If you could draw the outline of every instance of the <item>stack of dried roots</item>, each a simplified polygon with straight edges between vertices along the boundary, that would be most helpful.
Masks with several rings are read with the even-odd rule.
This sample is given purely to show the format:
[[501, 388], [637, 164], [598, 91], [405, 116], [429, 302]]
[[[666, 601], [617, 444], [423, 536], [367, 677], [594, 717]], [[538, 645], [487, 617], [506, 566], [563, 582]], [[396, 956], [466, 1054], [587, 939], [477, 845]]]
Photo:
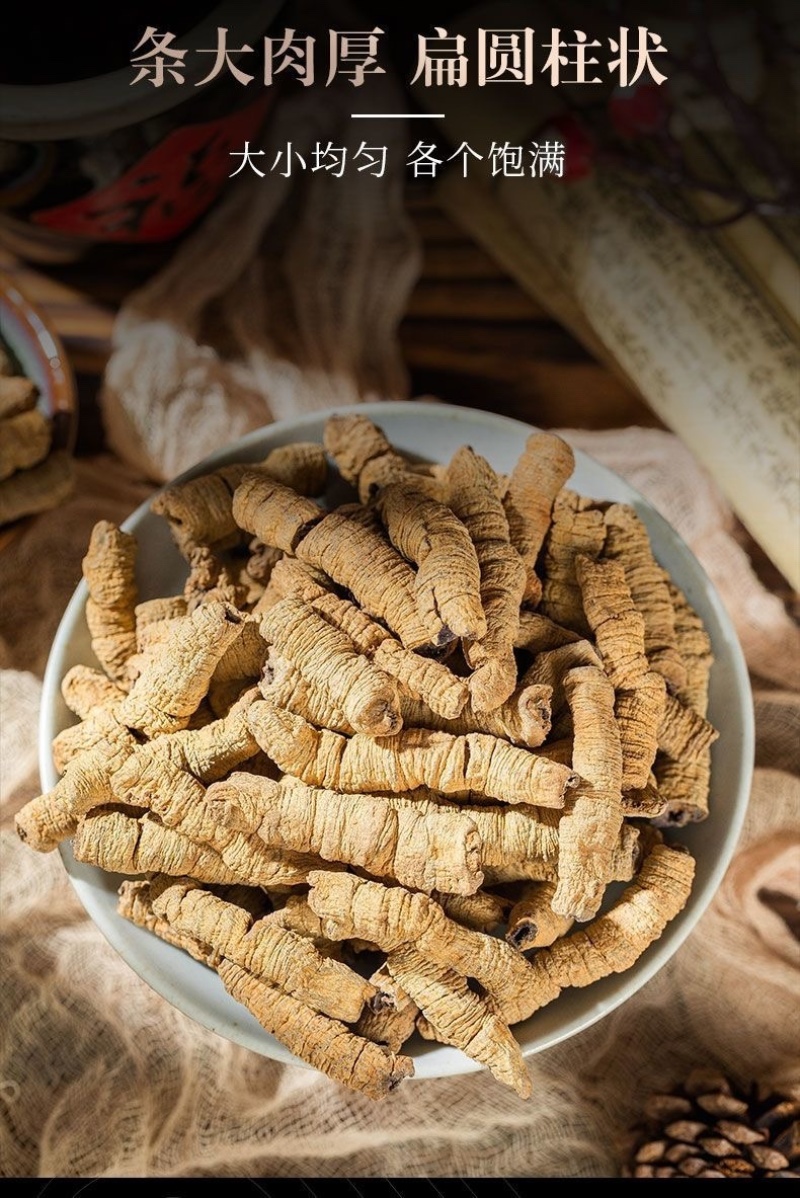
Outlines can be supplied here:
[[[564, 487], [573, 470], [572, 450], [553, 434], [533, 433], [508, 479], [466, 446], [445, 466], [412, 465], [367, 418], [353, 411], [329, 419], [324, 445], [286, 445], [255, 465], [232, 465], [163, 491], [152, 507], [168, 520], [189, 568], [184, 594], [137, 602], [134, 538], [108, 523], [96, 525], [84, 564], [88, 622], [99, 669], [77, 666], [63, 679], [64, 698], [81, 721], [55, 738], [59, 784], [21, 810], [17, 831], [41, 852], [72, 836], [76, 858], [131, 877], [120, 886], [120, 913], [215, 968], [227, 990], [295, 1054], [344, 1084], [380, 1098], [414, 1070], [401, 1048], [414, 1033], [457, 1046], [525, 1097], [531, 1084], [512, 1027], [570, 988], [628, 969], [686, 904], [695, 862], [660, 831], [707, 815], [710, 746], [716, 734], [705, 718], [711, 652], [701, 621], [653, 558], [646, 529], [631, 507], [585, 499]], [[360, 500], [326, 512], [313, 498], [327, 490], [329, 457]]]

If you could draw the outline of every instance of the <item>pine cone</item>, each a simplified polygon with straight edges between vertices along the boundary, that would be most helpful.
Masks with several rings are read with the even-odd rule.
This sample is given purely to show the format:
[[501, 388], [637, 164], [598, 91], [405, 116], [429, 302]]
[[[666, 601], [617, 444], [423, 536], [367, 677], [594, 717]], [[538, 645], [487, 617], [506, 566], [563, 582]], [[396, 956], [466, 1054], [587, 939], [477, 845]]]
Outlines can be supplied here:
[[800, 1102], [796, 1093], [772, 1092], [753, 1083], [746, 1091], [721, 1074], [707, 1069], [697, 1069], [672, 1093], [651, 1095], [644, 1107], [645, 1121], [632, 1128], [622, 1175], [626, 1177], [800, 1177]]

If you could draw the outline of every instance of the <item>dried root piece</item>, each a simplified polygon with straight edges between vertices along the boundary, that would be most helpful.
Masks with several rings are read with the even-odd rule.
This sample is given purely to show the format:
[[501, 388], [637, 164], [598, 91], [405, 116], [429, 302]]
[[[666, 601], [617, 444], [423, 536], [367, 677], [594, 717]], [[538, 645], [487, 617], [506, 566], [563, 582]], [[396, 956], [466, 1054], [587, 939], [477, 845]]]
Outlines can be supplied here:
[[216, 968], [227, 991], [250, 1010], [263, 1027], [298, 1057], [340, 1083], [373, 1099], [381, 1099], [397, 1087], [403, 1079], [413, 1075], [413, 1062], [355, 1034], [342, 1023], [316, 1012], [290, 995], [253, 976], [233, 962], [223, 960]]
[[558, 915], [551, 909], [558, 882], [551, 880], [526, 882], [508, 917], [506, 939], [512, 946], [522, 952], [551, 945], [570, 930], [574, 922], [572, 917]]
[[654, 769], [659, 795], [664, 804], [662, 812], [654, 821], [657, 826], [681, 827], [688, 823], [701, 821], [707, 817], [709, 809], [710, 771], [710, 750], [705, 750], [697, 759], [684, 761], [674, 761], [662, 756], [657, 757]]
[[664, 713], [658, 731], [658, 746], [661, 752], [673, 760], [679, 762], [687, 762], [699, 760], [705, 756], [711, 745], [718, 738], [719, 732], [705, 718], [692, 708], [685, 706], [673, 696], [667, 696]]
[[208, 789], [207, 802], [216, 822], [248, 831], [256, 831], [265, 844], [317, 855], [329, 861], [359, 866], [378, 877], [394, 878], [412, 888], [428, 892], [439, 889], [454, 894], [473, 894], [484, 880], [480, 868], [480, 842], [474, 823], [460, 810], [396, 798], [384, 799], [374, 795], [346, 794], [312, 787], [288, 778], [279, 783], [236, 772]]
[[175, 541], [186, 557], [197, 546], [213, 547], [218, 550], [236, 545], [241, 540], [241, 531], [233, 512], [233, 493], [247, 473], [271, 479], [304, 495], [319, 495], [324, 490], [327, 473], [325, 454], [321, 446], [309, 443], [299, 443], [273, 450], [262, 463], [229, 465], [211, 473], [167, 488], [154, 498], [150, 508], [169, 522]]
[[[277, 926], [293, 932], [311, 941], [316, 949], [323, 955], [332, 959], [339, 960], [343, 959], [342, 944], [325, 936], [322, 927], [322, 921], [311, 909], [305, 896], [297, 894], [290, 894], [279, 899], [282, 904], [263, 918]], [[271, 893], [276, 895], [274, 888]]]
[[389, 736], [399, 731], [402, 725], [396, 682], [358, 652], [347, 634], [330, 624], [309, 604], [295, 598], [284, 598], [262, 617], [260, 626], [262, 635], [296, 666], [299, 671], [313, 686], [321, 688], [342, 711], [354, 730], [374, 736]]
[[238, 583], [235, 575], [210, 547], [200, 545], [192, 548], [188, 553], [189, 573], [184, 586], [184, 596], [189, 614], [199, 605], [213, 599], [229, 603], [238, 608], [244, 607], [246, 589]]
[[417, 609], [414, 574], [411, 568], [382, 534], [378, 516], [356, 505], [347, 505], [325, 515], [321, 508], [284, 487], [266, 482], [257, 476], [246, 475], [234, 496], [234, 513], [239, 524], [266, 543], [296, 555], [302, 561], [322, 571], [352, 594], [367, 614], [385, 621], [408, 649], [447, 644], [453, 637], [439, 624], [432, 637]]
[[413, 943], [424, 956], [448, 967], [465, 977], [475, 978], [494, 998], [507, 1022], [514, 1022], [527, 1017], [528, 996], [526, 992], [530, 983], [530, 964], [502, 940], [464, 928], [447, 917], [437, 902], [425, 895], [411, 892], [401, 887], [389, 887], [348, 874], [333, 874], [321, 871], [310, 874], [309, 904], [322, 919], [326, 932], [334, 939], [362, 938], [377, 943], [384, 952], [392, 952], [404, 945]]
[[606, 534], [602, 512], [594, 508], [590, 502], [570, 490], [564, 489], [555, 499], [551, 526], [545, 541], [543, 567], [543, 592], [540, 606], [542, 613], [556, 623], [573, 629], [586, 636], [590, 630], [584, 612], [581, 590], [577, 579], [575, 562], [578, 555], [596, 559], [602, 551]]
[[654, 774], [651, 772], [645, 785], [642, 789], [624, 790], [622, 797], [623, 810], [627, 818], [650, 819], [662, 815], [666, 807], [667, 801], [660, 794]]
[[559, 823], [559, 883], [551, 906], [557, 914], [583, 921], [592, 918], [598, 910], [611, 874], [611, 862], [623, 823], [621, 792], [622, 784], [622, 751], [614, 714], [614, 690], [609, 679], [594, 666], [572, 669], [566, 677], [564, 685], [572, 714], [574, 727], [573, 764], [581, 779], [568, 811]]
[[584, 987], [610, 974], [627, 970], [662, 933], [667, 925], [684, 907], [691, 891], [695, 868], [694, 859], [681, 849], [657, 843], [646, 857], [639, 874], [609, 911], [579, 931], [563, 937], [537, 953], [532, 964], [533, 979], [528, 990], [530, 1013], [556, 999], [566, 986]]
[[355, 729], [343, 712], [333, 701], [326, 692], [307, 681], [292, 664], [271, 648], [268, 652], [259, 687], [262, 697], [273, 706], [300, 716], [311, 724], [347, 735], [352, 735]]
[[604, 557], [619, 562], [623, 566], [636, 608], [641, 612], [645, 623], [645, 650], [652, 669], [663, 675], [671, 693], [680, 690], [687, 682], [686, 668], [678, 652], [675, 628], [675, 614], [667, 583], [667, 577], [653, 556], [647, 529], [631, 506], [622, 504], [611, 504], [605, 514], [606, 536]]
[[511, 904], [505, 897], [485, 891], [478, 891], [473, 894], [464, 896], [449, 894], [439, 894], [435, 896], [447, 916], [466, 928], [486, 933], [494, 932], [503, 922]]
[[566, 704], [564, 680], [571, 669], [582, 666], [595, 666], [601, 668], [602, 664], [596, 651], [589, 641], [580, 639], [549, 650], [539, 652], [521, 679], [521, 686], [548, 686], [551, 690], [551, 712], [553, 716], [561, 713]]
[[[170, 766], [190, 773], [201, 782], [215, 781], [246, 761], [250, 762], [260, 750], [248, 725], [247, 710], [258, 694], [254, 687], [243, 694], [225, 715], [198, 729], [187, 729], [166, 737], [160, 737], [137, 748], [130, 778], [134, 778], [145, 769], [154, 771], [154, 777], [160, 767]], [[119, 794], [122, 795], [123, 777], [117, 776], [114, 781]]]
[[[493, 865], [485, 859], [491, 855], [489, 850], [484, 843], [483, 850], [485, 880], [487, 885], [495, 885], [524, 880], [557, 881], [559, 877], [558, 861], [544, 857], [532, 857], [508, 861]], [[608, 862], [608, 882], [629, 881], [635, 873], [641, 860], [640, 829], [630, 824], [623, 823]], [[476, 826], [480, 826], [480, 819], [475, 819]]]
[[639, 683], [649, 668], [644, 646], [644, 618], [635, 607], [622, 565], [615, 561], [596, 561], [584, 555], [578, 555], [575, 560], [576, 576], [580, 587], [585, 614], [605, 669], [615, 689], [631, 689]]
[[581, 635], [556, 623], [540, 613], [523, 609], [520, 613], [520, 624], [514, 647], [535, 656], [541, 653], [581, 640]]
[[89, 594], [86, 604], [86, 616], [92, 641], [92, 650], [108, 676], [128, 689], [128, 661], [136, 652], [136, 618], [135, 614], [137, 591], [135, 577], [136, 539], [108, 521], [100, 521], [93, 528], [88, 550], [81, 566]]
[[134, 924], [149, 931], [168, 943], [185, 951], [202, 963], [213, 967], [218, 959], [215, 953], [210, 947], [195, 938], [172, 927], [168, 920], [155, 914], [151, 892], [152, 882], [144, 879], [137, 881], [124, 881], [119, 887], [117, 909], [120, 915]]
[[[123, 767], [112, 776], [111, 783], [115, 798], [132, 806], [149, 809], [167, 829], [177, 831], [185, 840], [208, 846], [238, 878], [256, 886], [293, 885], [304, 882], [309, 871], [320, 864], [319, 858], [269, 847], [259, 838], [225, 826], [213, 818], [205, 802], [205, 787], [190, 774], [156, 755], [146, 756], [136, 753], [130, 756]], [[164, 868], [163, 872], [174, 874], [174, 870]], [[188, 869], [181, 872], [192, 875], [194, 871]]]
[[377, 513], [357, 505], [346, 505], [330, 513], [303, 538], [296, 550], [297, 557], [323, 571], [338, 584], [349, 591], [367, 614], [385, 622], [407, 649], [429, 652], [453, 642], [454, 635], [438, 616], [431, 614], [426, 621], [420, 615], [417, 603], [416, 576], [410, 566], [385, 537]]
[[145, 652], [154, 645], [162, 643], [168, 634], [170, 621], [184, 617], [187, 613], [186, 599], [181, 595], [150, 599], [136, 605], [135, 610], [136, 641], [137, 653]]
[[390, 971], [402, 987], [412, 998], [437, 1035], [438, 1039], [462, 1049], [468, 1056], [486, 1066], [497, 1080], [511, 1087], [522, 1099], [531, 1095], [531, 1083], [519, 1045], [508, 1026], [496, 1012], [490, 1000], [470, 990], [465, 978], [440, 963], [429, 961], [410, 944], [391, 952], [386, 962]]
[[526, 585], [522, 600], [529, 603], [537, 603], [541, 597], [542, 585], [535, 571], [536, 562], [550, 524], [554, 500], [571, 475], [574, 467], [574, 455], [570, 446], [560, 438], [548, 432], [535, 432], [528, 437], [523, 450], [509, 478], [503, 503], [508, 521], [511, 544], [517, 549], [527, 572]]
[[62, 681], [61, 688], [62, 696], [68, 708], [83, 720], [88, 719], [97, 708], [110, 706], [121, 701], [125, 694], [124, 690], [102, 673], [90, 667], [76, 665], [67, 672]]
[[269, 583], [275, 566], [285, 558], [282, 550], [266, 545], [256, 537], [249, 544], [249, 556], [247, 560], [246, 569], [248, 576], [256, 582], [265, 586]]
[[292, 489], [255, 471], [250, 471], [244, 474], [233, 495], [233, 515], [237, 526], [259, 538], [264, 544], [291, 554], [309, 529], [326, 515], [322, 508], [312, 500], [300, 495]]
[[420, 614], [434, 638], [443, 624], [456, 637], [479, 641], [486, 636], [487, 627], [480, 593], [481, 571], [474, 545], [466, 528], [447, 506], [421, 494], [411, 481], [390, 483], [381, 491], [376, 506], [392, 543], [404, 557], [417, 565], [416, 592]]
[[666, 702], [666, 684], [662, 675], [654, 671], [649, 671], [632, 690], [621, 690], [616, 697], [615, 712], [623, 753], [623, 771], [622, 784], [623, 790], [641, 790], [646, 787], [656, 755]]
[[551, 703], [552, 687], [545, 685], [519, 686], [504, 703], [491, 712], [476, 712], [471, 703], [467, 703], [456, 719], [443, 719], [425, 703], [402, 699], [400, 707], [405, 727], [425, 727], [458, 735], [474, 732], [484, 732], [528, 748], [536, 748], [546, 740], [551, 728]]
[[566, 790], [577, 785], [578, 777], [572, 770], [491, 736], [476, 733], [461, 737], [419, 729], [405, 730], [395, 737], [375, 739], [359, 734], [348, 739], [331, 731], [316, 729], [300, 717], [273, 708], [265, 702], [254, 703], [249, 712], [250, 726], [260, 746], [286, 772], [311, 785], [357, 794], [369, 786], [369, 793], [410, 791], [425, 785], [446, 794], [472, 791], [509, 803], [524, 803], [547, 807], [563, 807]]
[[37, 399], [37, 389], [35, 383], [29, 378], [19, 375], [9, 375], [4, 371], [0, 371], [0, 420], [5, 420], [31, 410], [35, 407]]
[[384, 1002], [366, 1007], [354, 1029], [357, 1034], [374, 1043], [384, 1045], [393, 1052], [399, 1052], [403, 1045], [414, 1033], [419, 1010], [416, 1004], [390, 973], [388, 966], [385, 962], [371, 977], [370, 981], [384, 997]]
[[448, 503], [459, 520], [466, 526], [475, 548], [480, 568], [480, 597], [486, 619], [487, 634], [479, 639], [465, 641], [463, 647], [467, 662], [474, 671], [469, 683], [473, 707], [479, 711], [492, 711], [508, 699], [516, 686], [517, 672], [513, 649], [519, 626], [519, 612], [526, 581], [526, 571], [519, 553], [510, 543], [508, 521], [498, 494], [496, 476], [488, 463], [466, 446], [453, 456], [447, 471]]
[[215, 668], [227, 649], [241, 632], [244, 624], [244, 616], [229, 604], [215, 601], [199, 606], [192, 614], [173, 624], [165, 641], [148, 656], [138, 677], [120, 708], [120, 720], [128, 726], [152, 736], [185, 728], [207, 692]]
[[355, 604], [331, 592], [331, 584], [323, 573], [296, 559], [284, 559], [275, 569], [272, 582], [282, 597], [293, 595], [310, 603], [328, 622], [348, 635], [358, 651], [372, 660], [376, 666], [398, 681], [403, 691], [413, 699], [425, 702], [436, 714], [446, 718], [455, 718], [465, 706], [469, 694], [467, 681], [455, 675], [444, 664], [417, 654], [405, 648], [381, 625], [367, 615]]
[[713, 662], [710, 639], [699, 617], [689, 604], [682, 591], [670, 581], [667, 585], [674, 611], [675, 635], [678, 649], [686, 671], [686, 682], [675, 693], [679, 701], [703, 716], [707, 714], [710, 674]]
[[70, 495], [74, 485], [73, 464], [70, 455], [64, 450], [55, 450], [37, 465], [25, 470], [18, 471], [9, 478], [5, 479], [0, 487], [0, 527], [24, 516], [33, 515], [55, 507]]
[[217, 956], [234, 962], [255, 976], [272, 983], [314, 1009], [343, 1022], [355, 1022], [375, 992], [374, 988], [345, 965], [321, 955], [309, 940], [266, 919], [255, 920], [243, 909], [214, 895], [194, 882], [164, 878], [151, 884], [153, 912], [177, 932], [209, 946]]
[[81, 817], [96, 806], [114, 801], [110, 780], [112, 773], [119, 768], [136, 747], [136, 739], [117, 720], [111, 712], [100, 709], [82, 728], [90, 727], [90, 734], [84, 743], [88, 746], [69, 761], [64, 775], [52, 790], [29, 801], [17, 814], [15, 820], [17, 835], [31, 847], [42, 852], [52, 851], [62, 841], [73, 835]]
[[39, 409], [34, 408], [0, 420], [0, 481], [6, 480], [17, 471], [26, 470], [35, 466], [46, 458], [50, 448], [51, 438], [51, 423]]
[[[543, 867], [555, 871], [558, 858], [560, 811], [526, 806], [462, 805], [460, 801], [458, 810], [469, 818], [477, 829], [481, 847], [481, 861], [488, 881], [495, 883], [527, 877], [541, 878]], [[433, 791], [422, 789], [410, 793], [409, 798], [420, 806], [433, 807], [447, 801]]]
[[153, 872], [178, 877], [189, 876], [203, 882], [224, 884], [241, 883], [248, 884], [249, 880], [227, 866], [220, 855], [206, 845], [200, 845], [178, 831], [164, 826], [151, 815], [128, 815], [121, 811], [100, 808], [88, 813], [79, 823], [73, 842], [73, 852], [77, 860], [100, 867], [108, 872], [135, 875]]
[[326, 487], [328, 476], [328, 466], [324, 448], [316, 442], [297, 442], [276, 448], [269, 453], [260, 466], [271, 478], [305, 496], [315, 496], [322, 495]]
[[413, 473], [415, 485], [427, 494], [438, 497], [438, 489], [434, 478], [426, 476], [422, 468], [413, 466], [408, 460], [394, 449], [381, 430], [362, 414], [347, 412], [331, 416], [326, 423], [324, 434], [325, 448], [332, 456], [343, 478], [358, 489], [360, 501], [365, 504], [371, 501], [384, 487], [397, 480], [403, 480]]

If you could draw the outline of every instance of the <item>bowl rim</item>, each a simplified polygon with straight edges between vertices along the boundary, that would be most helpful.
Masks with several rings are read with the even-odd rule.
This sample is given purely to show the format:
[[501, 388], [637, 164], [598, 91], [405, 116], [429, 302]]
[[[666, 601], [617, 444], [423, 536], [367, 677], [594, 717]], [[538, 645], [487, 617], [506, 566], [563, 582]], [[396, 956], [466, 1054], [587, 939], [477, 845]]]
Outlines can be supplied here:
[[[10, 279], [0, 273], [2, 288], [0, 292], [0, 315], [4, 310], [18, 323], [27, 339], [26, 344], [37, 361], [48, 392], [45, 398], [49, 415], [55, 416], [59, 413], [67, 413], [68, 421], [63, 448], [70, 454], [74, 452], [77, 435], [77, 392], [74, 374], [62, 340], [45, 316], [18, 288]], [[7, 315], [0, 329], [3, 338], [17, 357], [21, 352], [9, 332]]]
[[[642, 989], [680, 948], [711, 904], [735, 851], [747, 811], [755, 754], [755, 730], [752, 694], [748, 670], [736, 631], [718, 592], [690, 547], [654, 506], [623, 477], [574, 445], [576, 466], [582, 461], [621, 484], [646, 514], [648, 526], [660, 526], [662, 532], [693, 565], [702, 584], [704, 602], [711, 607], [724, 635], [728, 663], [735, 677], [736, 689], [730, 700], [741, 723], [737, 742], [729, 747], [738, 754], [737, 786], [730, 800], [730, 817], [716, 849], [716, 856], [703, 886], [694, 885], [688, 904], [630, 969], [593, 983], [615, 982], [616, 990], [551, 1034], [545, 1043], [521, 1044], [524, 1057], [549, 1049], [592, 1026]], [[202, 1005], [178, 991], [146, 955], [120, 944], [119, 925], [127, 923], [115, 912], [109, 916], [94, 899], [88, 879], [98, 868], [75, 862], [67, 841], [58, 847], [74, 889], [94, 924], [134, 971], [169, 1002], [200, 1025], [268, 1058], [312, 1069], [256, 1024], [255, 1035], [247, 1021], [219, 1026]], [[503, 426], [524, 440], [537, 426], [485, 410], [418, 401], [378, 401], [322, 409], [268, 424], [215, 451], [164, 485], [163, 489], [195, 477], [229, 460], [241, 460], [268, 435], [300, 437], [304, 428], [316, 425], [335, 413], [358, 411], [380, 423], [380, 415], [419, 415], [420, 411], [449, 413], [463, 424]], [[77, 619], [82, 617], [88, 591], [82, 579], [68, 604], [54, 638], [43, 681], [39, 734], [39, 765], [43, 792], [57, 781], [51, 749], [63, 671], [60, 660]], [[435, 1055], [451, 1067], [425, 1068], [410, 1081], [481, 1071], [482, 1065], [450, 1046], [431, 1045], [410, 1054], [417, 1063]], [[149, 512], [156, 491], [128, 516], [121, 527], [132, 532]]]

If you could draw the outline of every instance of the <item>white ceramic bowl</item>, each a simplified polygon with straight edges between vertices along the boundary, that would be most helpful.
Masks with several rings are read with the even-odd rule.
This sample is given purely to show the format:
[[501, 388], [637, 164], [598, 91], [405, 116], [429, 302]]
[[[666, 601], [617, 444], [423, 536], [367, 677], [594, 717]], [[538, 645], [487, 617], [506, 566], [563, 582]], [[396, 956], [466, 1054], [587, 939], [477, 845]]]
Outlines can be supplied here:
[[[697, 862], [696, 880], [688, 905], [630, 970], [581, 989], [567, 991], [514, 1030], [526, 1054], [542, 1051], [589, 1026], [633, 995], [675, 952], [710, 903], [731, 858], [747, 806], [753, 761], [753, 715], [748, 675], [736, 634], [721, 602], [697, 560], [669, 525], [621, 478], [578, 451], [571, 486], [587, 496], [633, 504], [647, 525], [656, 557], [684, 592], [707, 626], [715, 657], [711, 678], [709, 717], [721, 733], [712, 750], [710, 812], [707, 821], [684, 828], [673, 836], [689, 847]], [[218, 977], [209, 969], [116, 915], [116, 893], [120, 878], [74, 860], [69, 844], [62, 845], [63, 862], [88, 913], [133, 969], [172, 1004], [203, 1025], [263, 1055], [296, 1064], [300, 1063], [225, 991]], [[510, 471], [531, 428], [514, 420], [479, 411], [432, 404], [393, 402], [363, 406], [360, 410], [380, 424], [391, 441], [402, 450], [429, 460], [444, 461], [462, 444], [470, 444], [499, 471]], [[40, 767], [43, 790], [57, 782], [51, 751], [52, 737], [75, 720], [61, 699], [60, 680], [75, 663], [94, 663], [84, 616], [87, 588], [81, 582], [69, 604], [56, 635], [45, 674], [40, 729]], [[142, 504], [123, 525], [139, 539], [139, 582], [142, 599], [179, 592], [186, 572], [165, 523]], [[231, 461], [257, 460], [272, 448], [298, 440], [321, 440], [326, 412], [271, 425], [218, 452], [181, 477], [188, 478]], [[419, 1079], [474, 1071], [480, 1067], [458, 1050], [416, 1039], [410, 1047]]]

